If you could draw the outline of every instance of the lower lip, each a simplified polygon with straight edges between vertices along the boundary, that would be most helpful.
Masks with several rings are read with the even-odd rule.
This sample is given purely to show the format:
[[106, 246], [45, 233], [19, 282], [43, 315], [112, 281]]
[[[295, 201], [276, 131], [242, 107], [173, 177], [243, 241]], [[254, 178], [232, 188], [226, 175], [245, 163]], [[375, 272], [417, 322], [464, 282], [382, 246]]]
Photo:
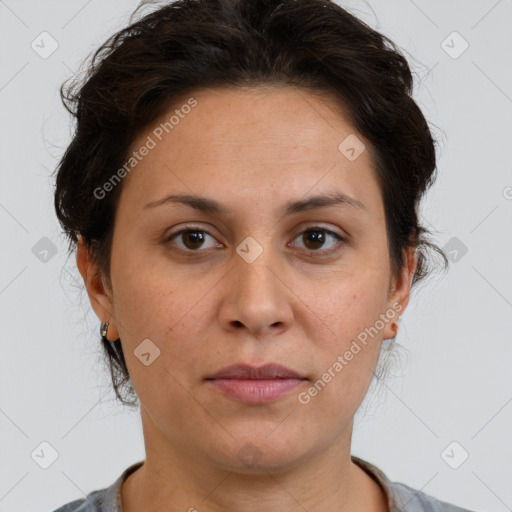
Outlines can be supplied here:
[[246, 379], [229, 379], [210, 379], [209, 382], [217, 389], [228, 396], [238, 401], [253, 404], [263, 404], [273, 402], [284, 396], [297, 387], [305, 380], [301, 379], [270, 379], [266, 380]]

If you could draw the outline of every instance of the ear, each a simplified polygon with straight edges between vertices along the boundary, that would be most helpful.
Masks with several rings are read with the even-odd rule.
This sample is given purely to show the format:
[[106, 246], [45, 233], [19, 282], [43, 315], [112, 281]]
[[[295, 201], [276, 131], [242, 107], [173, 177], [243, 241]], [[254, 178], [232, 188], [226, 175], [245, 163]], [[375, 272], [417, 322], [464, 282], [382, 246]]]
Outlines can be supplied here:
[[395, 317], [390, 321], [386, 323], [383, 333], [383, 339], [388, 339], [392, 338], [396, 335], [398, 328], [398, 316], [402, 315], [408, 305], [410, 297], [412, 281], [417, 265], [416, 247], [410, 247], [405, 253], [404, 264], [401, 270], [400, 275], [396, 278], [392, 279], [387, 306], [387, 311], [395, 311]]
[[111, 292], [105, 285], [97, 265], [92, 258], [89, 247], [85, 245], [81, 237], [79, 237], [77, 245], [76, 261], [78, 269], [84, 281], [92, 307], [101, 322], [109, 322], [107, 335], [109, 340], [116, 340], [119, 336], [117, 325], [113, 313], [113, 308]]

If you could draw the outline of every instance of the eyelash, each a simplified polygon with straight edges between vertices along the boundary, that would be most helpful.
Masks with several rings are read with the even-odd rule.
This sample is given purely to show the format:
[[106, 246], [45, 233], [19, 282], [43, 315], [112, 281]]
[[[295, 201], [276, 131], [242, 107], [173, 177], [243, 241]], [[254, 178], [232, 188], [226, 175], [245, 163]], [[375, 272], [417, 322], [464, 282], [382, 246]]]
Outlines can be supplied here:
[[[169, 244], [175, 238], [176, 238], [184, 233], [195, 232], [205, 233], [213, 238], [216, 238], [208, 231], [196, 226], [187, 226], [187, 227], [170, 235], [164, 240], [164, 244]], [[330, 235], [339, 241], [342, 245], [346, 243], [346, 238], [342, 237], [341, 235], [321, 226], [311, 226], [299, 233], [295, 239], [307, 232], [321, 231]], [[319, 250], [311, 250], [303, 249], [311, 254], [323, 256], [327, 256], [336, 251], [339, 250], [339, 247], [335, 247], [328, 250], [321, 251]], [[183, 249], [178, 247], [177, 250], [190, 255], [194, 253], [206, 252], [209, 250], [205, 250], [197, 249], [199, 250]]]

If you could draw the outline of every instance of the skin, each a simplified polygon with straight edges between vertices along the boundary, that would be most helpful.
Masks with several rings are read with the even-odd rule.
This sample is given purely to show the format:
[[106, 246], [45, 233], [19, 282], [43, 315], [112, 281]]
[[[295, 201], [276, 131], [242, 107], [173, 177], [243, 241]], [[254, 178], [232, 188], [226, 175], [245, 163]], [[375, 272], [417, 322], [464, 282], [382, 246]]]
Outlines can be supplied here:
[[[349, 458], [354, 416], [368, 389], [378, 360], [382, 340], [395, 336], [397, 326], [390, 320], [308, 404], [299, 404], [298, 395], [319, 379], [364, 329], [374, 325], [380, 314], [407, 307], [416, 262], [413, 249], [408, 252], [399, 276], [391, 276], [382, 197], [375, 178], [369, 144], [353, 128], [334, 99], [286, 86], [261, 88], [200, 90], [192, 95], [199, 103], [124, 179], [115, 220], [111, 259], [111, 290], [107, 285], [84, 244], [79, 243], [76, 262], [86, 285], [92, 307], [101, 321], [109, 321], [108, 339], [120, 338], [132, 381], [140, 401], [146, 453], [145, 463], [122, 484], [123, 511], [236, 511], [388, 511], [381, 487]], [[239, 403], [213, 389], [203, 379], [229, 365], [242, 362], [257, 365], [276, 361], [308, 378], [300, 387], [275, 402], [263, 405]], [[342, 192], [364, 203], [364, 211], [345, 204], [284, 216], [281, 210], [286, 202], [334, 191]], [[144, 209], [145, 204], [171, 194], [183, 193], [206, 196], [222, 203], [231, 213], [222, 216], [197, 211], [185, 205], [170, 204]], [[355, 161], [349, 161], [337, 147], [350, 134], [356, 134], [367, 148]], [[160, 356], [146, 367], [133, 352], [148, 337], [160, 350]], [[250, 235], [264, 251], [250, 264], [235, 250]], [[185, 235], [166, 242], [165, 237], [191, 226], [207, 231], [202, 245]], [[342, 243], [324, 231], [324, 243], [312, 241], [305, 230], [320, 226], [347, 238]], [[258, 455], [250, 467], [237, 454], [251, 442]], [[157, 123], [134, 140], [133, 148], [140, 148]], [[320, 252], [332, 249], [334, 253], [321, 257]]]

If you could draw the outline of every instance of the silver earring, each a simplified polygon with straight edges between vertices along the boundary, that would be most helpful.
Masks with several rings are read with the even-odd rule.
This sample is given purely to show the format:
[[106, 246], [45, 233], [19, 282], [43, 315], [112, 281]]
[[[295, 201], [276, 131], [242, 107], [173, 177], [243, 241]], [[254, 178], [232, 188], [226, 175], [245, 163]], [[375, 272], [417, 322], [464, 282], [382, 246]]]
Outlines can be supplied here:
[[102, 322], [100, 326], [100, 332], [101, 336], [106, 338], [109, 324], [109, 322]]

